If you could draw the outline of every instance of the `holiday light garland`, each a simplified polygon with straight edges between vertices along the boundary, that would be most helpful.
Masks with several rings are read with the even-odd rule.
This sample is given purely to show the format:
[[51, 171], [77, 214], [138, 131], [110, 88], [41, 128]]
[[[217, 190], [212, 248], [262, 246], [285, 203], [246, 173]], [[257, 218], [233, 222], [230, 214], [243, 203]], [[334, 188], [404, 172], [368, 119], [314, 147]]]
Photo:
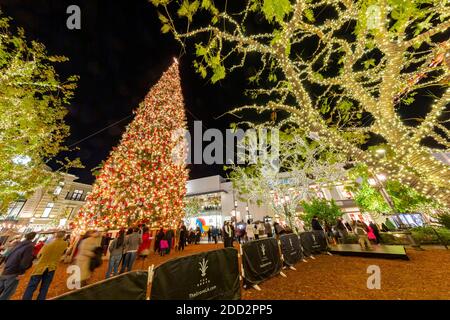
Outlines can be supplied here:
[[88, 195], [86, 204], [80, 209], [78, 218], [75, 222], [75, 227], [77, 231], [82, 233], [88, 229], [96, 229], [100, 228], [113, 229], [130, 226], [137, 223], [145, 223], [154, 227], [160, 226], [173, 227], [179, 222], [183, 215], [183, 199], [186, 192], [186, 184], [188, 173], [184, 163], [176, 159], [184, 159], [186, 150], [184, 146], [183, 135], [176, 134], [185, 128], [185, 115], [183, 97], [181, 89], [178, 63], [174, 62], [147, 95], [144, 101], [135, 112], [135, 118], [128, 126], [118, 146], [113, 149], [96, 179], [92, 192]]
[[[450, 171], [448, 166], [434, 157], [433, 152], [446, 152], [450, 146], [449, 134], [443, 114], [448, 108], [450, 100], [449, 77], [449, 42], [433, 38], [450, 30], [450, 2], [443, 0], [359, 0], [320, 0], [316, 1], [298, 0], [247, 0], [238, 12], [228, 12], [227, 6], [218, 8], [219, 1], [206, 0], [178, 11], [178, 16], [189, 19], [187, 32], [180, 32], [169, 13], [171, 8], [178, 6], [173, 0], [151, 0], [154, 5], [163, 7], [167, 15], [160, 14], [164, 32], [171, 31], [182, 44], [188, 38], [209, 36], [208, 43], [196, 42], [197, 60], [194, 65], [202, 76], [206, 77], [209, 69], [212, 73], [211, 81], [215, 82], [225, 77], [225, 71], [245, 66], [249, 55], [260, 55], [262, 66], [253, 77], [254, 81], [266, 79], [275, 83], [272, 87], [253, 90], [254, 98], [263, 97], [270, 101], [263, 104], [245, 106], [234, 111], [252, 108], [260, 112], [286, 111], [298, 125], [318, 134], [349, 155], [352, 160], [367, 163], [373, 172], [386, 174], [389, 179], [397, 180], [414, 188], [421, 193], [450, 206]], [[410, 98], [422, 89], [430, 87], [443, 88], [420, 123], [415, 126], [407, 125], [398, 113], [399, 104], [406, 97]], [[382, 137], [385, 141], [384, 145], [390, 152], [383, 156], [362, 149], [360, 143], [353, 142], [348, 136], [369, 133]], [[247, 28], [251, 15], [259, 20], [262, 15], [272, 27], [272, 32], [259, 32], [257, 27]], [[347, 121], [338, 121], [320, 112], [324, 99], [330, 100], [334, 112]], [[201, 11], [211, 15], [209, 26], [196, 26], [194, 15]], [[353, 121], [362, 112], [368, 112], [374, 120], [369, 123]], [[428, 137], [442, 146], [437, 151], [422, 144]], [[315, 51], [310, 55], [303, 55], [302, 51], [313, 44]], [[319, 22], [321, 11], [331, 12], [329, 18]], [[353, 108], [340, 108], [342, 101], [349, 101]], [[315, 92], [310, 89], [312, 85], [320, 89]]]

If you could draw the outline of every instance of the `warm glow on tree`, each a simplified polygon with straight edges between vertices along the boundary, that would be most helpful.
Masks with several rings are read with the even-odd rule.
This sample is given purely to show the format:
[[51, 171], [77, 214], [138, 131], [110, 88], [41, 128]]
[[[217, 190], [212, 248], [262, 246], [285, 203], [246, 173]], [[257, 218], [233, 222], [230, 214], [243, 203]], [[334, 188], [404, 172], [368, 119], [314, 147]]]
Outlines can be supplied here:
[[183, 200], [186, 190], [186, 184], [188, 173], [184, 163], [175, 159], [183, 159], [185, 148], [178, 148], [183, 144], [182, 135], [176, 134], [185, 128], [185, 113], [178, 66], [176, 60], [169, 69], [164, 73], [159, 81], [150, 91], [143, 102], [135, 112], [135, 118], [128, 126], [118, 146], [113, 149], [100, 172], [85, 205], [81, 210], [76, 225], [77, 229], [82, 232], [89, 228], [114, 228], [123, 227], [142, 222], [154, 226], [172, 226], [178, 222], [183, 215]]

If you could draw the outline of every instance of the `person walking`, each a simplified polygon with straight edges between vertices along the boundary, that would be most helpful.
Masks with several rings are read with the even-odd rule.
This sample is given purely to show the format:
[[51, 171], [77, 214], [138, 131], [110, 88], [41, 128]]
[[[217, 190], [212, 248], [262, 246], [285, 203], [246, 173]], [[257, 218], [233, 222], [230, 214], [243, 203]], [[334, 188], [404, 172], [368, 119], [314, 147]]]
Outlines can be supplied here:
[[146, 225], [142, 228], [142, 232], [139, 233], [142, 239], [142, 241], [140, 245], [139, 246], [137, 253], [138, 257], [144, 259], [149, 255], [150, 251], [151, 240], [150, 236], [149, 229]]
[[227, 247], [233, 247], [233, 230], [228, 221], [225, 221], [223, 229], [223, 233], [224, 245], [225, 249]]
[[348, 235], [348, 231], [347, 228], [343, 222], [343, 220], [342, 218], [338, 218], [337, 220], [336, 229], [338, 231], [339, 235], [340, 238], [342, 243], [345, 243]]
[[372, 250], [372, 247], [368, 238], [367, 233], [362, 223], [358, 221], [355, 221], [354, 223], [353, 230], [358, 239], [358, 241], [362, 249]]
[[378, 227], [374, 222], [370, 222], [369, 226], [371, 227], [375, 236], [376, 244], [380, 244], [381, 242], [381, 238], [380, 231]]
[[253, 225], [252, 225], [250, 220], [248, 220], [247, 223], [245, 231], [246, 232], [247, 240], [248, 241], [253, 241], [255, 236], [254, 231]]
[[99, 247], [100, 242], [99, 238], [100, 236], [100, 232], [90, 230], [86, 232], [84, 239], [80, 243], [78, 249], [77, 255], [75, 257], [75, 263], [80, 269], [80, 282], [81, 286], [85, 286], [90, 278], [92, 274], [91, 264], [91, 260], [96, 257], [95, 249]]
[[254, 233], [255, 240], [259, 240], [259, 224], [254, 224], [254, 225], [252, 224], [253, 229]]
[[264, 224], [264, 229], [265, 233], [267, 236], [268, 237], [272, 237], [273, 235], [272, 228], [269, 222], [267, 220]]
[[160, 241], [160, 249], [159, 247], [160, 256], [164, 256], [167, 252], [169, 245], [167, 238], [167, 234], [163, 232], [163, 236], [161, 240]]
[[276, 237], [277, 241], [278, 240], [280, 235], [285, 234], [286, 232], [282, 225], [277, 222], [276, 223], [275, 221], [273, 225]]
[[32, 271], [31, 277], [22, 298], [24, 300], [32, 300], [34, 293], [40, 283], [39, 293], [36, 300], [45, 300], [51, 283], [60, 260], [68, 246], [68, 242], [64, 241], [65, 232], [61, 231], [57, 232], [54, 240], [48, 244], [44, 245], [37, 256], [38, 260]]
[[9, 300], [14, 294], [17, 288], [19, 281], [22, 276], [32, 265], [34, 244], [32, 241], [36, 236], [36, 232], [31, 232], [26, 235], [24, 240], [15, 245], [8, 256], [6, 257], [4, 269], [0, 278], [0, 300]]
[[135, 227], [136, 228], [129, 228], [133, 231], [125, 237], [125, 256], [124, 256], [121, 268], [120, 273], [127, 271], [131, 271], [137, 256], [137, 251], [139, 246], [142, 242], [142, 239], [139, 233], [139, 228]]
[[160, 250], [160, 242], [164, 237], [164, 230], [162, 226], [158, 232], [157, 231], [155, 242], [155, 246], [154, 248], [155, 252], [159, 252]]
[[371, 241], [376, 243], [377, 239], [372, 228], [369, 223], [369, 225], [366, 225], [366, 228], [367, 236], [370, 242]]
[[167, 246], [166, 252], [167, 254], [171, 254], [170, 253], [173, 243], [174, 233], [172, 229], [168, 229], [166, 232], [166, 239], [168, 243], [168, 248]]
[[178, 250], [180, 251], [184, 251], [185, 243], [186, 245], [187, 230], [186, 226], [182, 223], [180, 230], [180, 234], [178, 246]]
[[208, 239], [208, 243], [212, 242], [212, 227], [211, 225], [208, 229], [207, 234]]
[[218, 238], [219, 232], [218, 228], [214, 226], [212, 230], [212, 237], [214, 241], [215, 244], [219, 243], [218, 242]]
[[111, 243], [109, 247], [110, 256], [109, 259], [108, 268], [105, 277], [106, 279], [110, 277], [111, 273], [113, 273], [113, 275], [118, 275], [118, 271], [120, 263], [121, 262], [125, 247], [125, 230], [121, 229], [118, 234], [118, 235]]

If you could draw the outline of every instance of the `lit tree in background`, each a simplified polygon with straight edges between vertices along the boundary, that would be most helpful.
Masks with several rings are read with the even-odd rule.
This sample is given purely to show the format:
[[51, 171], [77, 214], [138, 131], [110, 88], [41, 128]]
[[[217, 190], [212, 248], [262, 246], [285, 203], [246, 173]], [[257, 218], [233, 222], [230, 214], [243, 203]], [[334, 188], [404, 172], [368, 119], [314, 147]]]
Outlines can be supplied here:
[[180, 81], [178, 63], [174, 62], [147, 95], [144, 101], [135, 112], [135, 118], [128, 126], [118, 146], [113, 149], [101, 169], [94, 184], [92, 192], [87, 198], [87, 202], [81, 209], [75, 225], [80, 232], [84, 231], [88, 228], [96, 228], [101, 227], [109, 229], [123, 227], [142, 222], [154, 226], [162, 225], [166, 227], [175, 225], [183, 216], [183, 202], [188, 174], [184, 161], [186, 149], [184, 144], [183, 135], [179, 134], [185, 127], [185, 115], [183, 98]]
[[[302, 201], [316, 198], [323, 188], [333, 186], [337, 183], [344, 183], [347, 175], [344, 169], [345, 157], [334, 150], [325, 141], [305, 139], [303, 130], [291, 127], [279, 132], [279, 146], [272, 145], [275, 139], [271, 138], [271, 149], [279, 147], [279, 157], [277, 163], [265, 159], [243, 166], [233, 165], [228, 169], [232, 169], [230, 176], [233, 186], [244, 200], [258, 204], [268, 204], [275, 215], [279, 215], [294, 231], [296, 227], [296, 213]], [[266, 148], [262, 143], [252, 144], [251, 137], [243, 139], [241, 148], [249, 150], [251, 154], [262, 154]]]
[[[366, 163], [375, 174], [384, 174], [444, 203], [450, 204], [450, 171], [448, 165], [434, 158], [433, 153], [447, 151], [450, 146], [446, 111], [450, 97], [449, 80], [449, 42], [445, 34], [449, 30], [450, 3], [446, 0], [252, 0], [242, 1], [240, 6], [226, 1], [199, 0], [193, 1], [151, 0], [161, 11], [162, 32], [171, 31], [182, 45], [187, 38], [197, 38], [195, 67], [203, 78], [210, 74], [212, 83], [223, 79], [228, 71], [250, 64], [255, 70], [249, 80], [257, 84], [257, 89], [250, 91], [256, 103], [242, 108], [251, 108], [261, 112], [278, 112], [289, 115], [298, 125], [316, 133], [352, 157], [354, 161]], [[363, 144], [369, 135], [383, 142], [386, 152], [382, 155], [365, 150]], [[407, 119], [398, 111], [414, 108], [420, 116], [415, 119]], [[169, 12], [176, 12], [181, 19], [175, 20]], [[431, 140], [437, 149], [429, 148]], [[201, 13], [201, 19], [196, 20], [194, 16]], [[187, 28], [183, 26], [186, 18]]]
[[[65, 57], [48, 55], [43, 44], [33, 41], [27, 41], [24, 31], [20, 29], [16, 32], [12, 31], [9, 25], [10, 19], [2, 16], [0, 11], [0, 213], [12, 201], [21, 196], [27, 196], [38, 188], [48, 184], [58, 178], [58, 174], [50, 170], [46, 163], [52, 160], [62, 151], [67, 150], [63, 143], [65, 139], [69, 134], [69, 128], [64, 121], [64, 117], [67, 113], [66, 106], [73, 95], [76, 85], [77, 77], [73, 76], [66, 79], [60, 79], [53, 66], [54, 62], [61, 62], [69, 60]], [[60, 171], [73, 167], [82, 167], [78, 159], [72, 160], [66, 159], [61, 165]]]

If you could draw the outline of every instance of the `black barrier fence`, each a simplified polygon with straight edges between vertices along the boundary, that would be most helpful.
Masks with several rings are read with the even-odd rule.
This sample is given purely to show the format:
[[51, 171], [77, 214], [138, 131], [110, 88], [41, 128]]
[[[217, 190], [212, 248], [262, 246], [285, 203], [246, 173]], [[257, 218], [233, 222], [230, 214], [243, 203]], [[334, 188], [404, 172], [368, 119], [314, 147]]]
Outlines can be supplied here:
[[304, 232], [300, 233], [298, 237], [299, 237], [303, 251], [303, 254], [308, 257], [310, 257], [313, 253], [313, 242], [314, 242], [310, 232]]
[[324, 231], [312, 231], [312, 233], [314, 241], [313, 250], [317, 252], [318, 253], [329, 250], [328, 249], [328, 246], [325, 233]]
[[264, 280], [276, 275], [279, 274], [282, 268], [282, 264], [279, 252], [277, 241], [273, 238], [264, 239], [248, 242], [242, 245], [242, 262], [244, 273], [244, 285], [256, 285]]
[[[154, 269], [150, 298], [156, 300], [237, 300], [241, 298], [237, 249], [232, 248], [224, 248], [169, 260]], [[242, 262], [244, 286], [252, 286], [281, 273], [283, 265], [280, 254], [280, 249], [286, 265], [292, 266], [299, 262], [305, 256], [310, 256], [314, 253], [323, 251], [327, 249], [326, 239], [312, 232], [303, 232], [298, 235], [294, 234], [287, 234], [279, 237], [280, 246], [275, 238], [268, 238], [247, 242], [241, 246], [242, 254]], [[148, 271], [132, 271], [59, 296], [53, 299], [60, 300], [145, 300], [147, 296]]]
[[237, 250], [232, 247], [223, 249], [205, 252], [185, 257], [177, 258], [169, 261], [157, 267], [154, 271], [151, 292], [151, 300], [208, 300], [212, 299], [229, 300], [236, 300], [240, 299], [240, 285]]
[[322, 231], [319, 231], [315, 232], [303, 232], [299, 235], [304, 255], [309, 257], [313, 254], [318, 253], [320, 253], [324, 251], [327, 251], [328, 247], [326, 240], [325, 235]]
[[299, 262], [303, 257], [301, 245], [299, 237], [295, 234], [286, 234], [280, 236], [279, 241], [280, 239], [280, 245], [283, 256], [284, 263], [289, 266], [292, 266]]
[[146, 298], [148, 275], [147, 271], [133, 271], [114, 277], [99, 282], [82, 288], [62, 295], [53, 299], [55, 300], [145, 300]]

